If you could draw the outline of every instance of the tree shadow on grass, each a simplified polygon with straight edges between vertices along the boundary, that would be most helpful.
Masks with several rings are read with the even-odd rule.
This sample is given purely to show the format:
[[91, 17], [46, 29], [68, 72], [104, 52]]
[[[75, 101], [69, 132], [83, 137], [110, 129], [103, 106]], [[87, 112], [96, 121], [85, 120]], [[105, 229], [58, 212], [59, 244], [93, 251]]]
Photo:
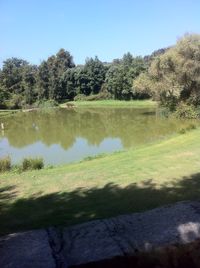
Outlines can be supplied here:
[[67, 226], [95, 219], [106, 218], [118, 215], [144, 211], [149, 209], [183, 200], [196, 200], [200, 199], [200, 172], [189, 177], [184, 177], [169, 186], [164, 185], [158, 189], [152, 180], [145, 181], [141, 186], [134, 183], [122, 188], [118, 184], [110, 183], [106, 184], [103, 188], [89, 188], [91, 189], [78, 188], [71, 192], [57, 192], [49, 194], [38, 193], [33, 195], [28, 198], [22, 198], [14, 201], [14, 187], [0, 188], [0, 235], [13, 232], [51, 226], [56, 225]]

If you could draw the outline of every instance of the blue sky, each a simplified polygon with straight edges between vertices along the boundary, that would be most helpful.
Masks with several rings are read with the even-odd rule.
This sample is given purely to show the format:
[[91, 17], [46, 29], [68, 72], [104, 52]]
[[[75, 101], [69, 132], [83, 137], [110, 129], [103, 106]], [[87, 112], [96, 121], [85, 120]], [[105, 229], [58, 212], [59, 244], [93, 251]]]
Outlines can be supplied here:
[[124, 53], [129, 51], [134, 55], [146, 55], [159, 48], [165, 47], [174, 44], [178, 38], [187, 32], [200, 33], [200, 0], [96, 0], [0, 0], [0, 21], [1, 29], [0, 52], [0, 67], [5, 59], [13, 56], [25, 59], [34, 64], [39, 64], [42, 60], [55, 53], [61, 48], [68, 50], [73, 56], [76, 64], [84, 63], [86, 57], [92, 57], [96, 55], [103, 61], [111, 61], [112, 59], [121, 57]]

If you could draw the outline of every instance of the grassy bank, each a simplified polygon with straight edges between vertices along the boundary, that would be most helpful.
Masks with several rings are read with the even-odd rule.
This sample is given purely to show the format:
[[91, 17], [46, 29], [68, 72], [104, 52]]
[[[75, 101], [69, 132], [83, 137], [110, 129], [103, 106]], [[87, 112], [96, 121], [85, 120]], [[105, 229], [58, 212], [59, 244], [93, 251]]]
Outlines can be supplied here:
[[199, 170], [200, 156], [200, 129], [196, 129], [182, 135], [175, 136], [167, 140], [133, 150], [117, 153], [94, 159], [73, 164], [37, 171], [30, 171], [22, 173], [6, 173], [0, 175], [0, 234], [10, 233], [15, 231], [35, 228], [39, 228], [52, 225], [70, 225], [98, 218], [104, 218], [121, 214], [147, 210], [162, 205], [182, 200], [195, 199], [200, 199], [200, 174]]
[[3, 117], [13, 114], [19, 111], [20, 110], [1, 110], [0, 108], [0, 118]]
[[[68, 102], [67, 104], [71, 104], [76, 106], [77, 107], [116, 107], [125, 107], [142, 108], [147, 108], [156, 107], [156, 102], [151, 100], [137, 100], [129, 101], [111, 100], [100, 100], [98, 101], [78, 101]], [[62, 107], [66, 107], [66, 104], [66, 103], [59, 105]]]

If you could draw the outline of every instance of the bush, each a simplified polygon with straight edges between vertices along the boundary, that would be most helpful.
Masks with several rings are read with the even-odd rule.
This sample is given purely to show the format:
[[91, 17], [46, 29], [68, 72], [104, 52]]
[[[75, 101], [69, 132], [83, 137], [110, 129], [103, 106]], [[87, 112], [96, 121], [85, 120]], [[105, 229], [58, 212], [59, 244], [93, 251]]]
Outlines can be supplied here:
[[183, 134], [184, 134], [189, 131], [196, 129], [198, 127], [194, 124], [189, 124], [191, 125], [186, 126], [188, 127], [182, 128], [178, 131], [178, 133]]
[[13, 94], [11, 99], [5, 101], [5, 104], [8, 109], [18, 109], [22, 108], [23, 104], [23, 97], [21, 95]]
[[58, 105], [58, 103], [54, 100], [47, 100], [45, 101], [41, 101], [37, 103], [38, 108], [51, 108], [59, 106]]
[[110, 99], [112, 98], [111, 94], [107, 91], [101, 91], [97, 94], [92, 94], [88, 96], [87, 96], [83, 94], [78, 94], [74, 99], [74, 101], [92, 101], [105, 100]]
[[22, 164], [22, 170], [24, 171], [28, 170], [41, 169], [44, 167], [44, 163], [42, 158], [24, 158]]
[[6, 102], [0, 102], [0, 109], [7, 109], [8, 108], [6, 104], [4, 103]]
[[78, 95], [74, 97], [74, 101], [82, 101], [86, 100], [86, 96], [83, 94], [78, 94]]
[[85, 98], [85, 100], [90, 101], [91, 101], [106, 100], [111, 99], [111, 94], [108, 92], [101, 92], [99, 93], [94, 95], [90, 95]]
[[196, 109], [193, 105], [189, 105], [185, 103], [181, 102], [177, 107], [175, 112], [175, 116], [179, 118], [194, 119], [198, 117], [199, 115]]
[[11, 160], [9, 156], [5, 156], [7, 157], [0, 158], [0, 172], [2, 172], [9, 171], [11, 168]]

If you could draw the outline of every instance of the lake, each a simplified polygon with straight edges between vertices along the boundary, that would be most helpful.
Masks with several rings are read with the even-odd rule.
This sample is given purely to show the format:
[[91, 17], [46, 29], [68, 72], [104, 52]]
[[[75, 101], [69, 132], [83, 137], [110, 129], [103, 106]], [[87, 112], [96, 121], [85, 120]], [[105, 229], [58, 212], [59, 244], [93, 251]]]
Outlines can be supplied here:
[[46, 164], [53, 165], [79, 161], [87, 157], [103, 153], [110, 153], [116, 151], [132, 148], [158, 140], [177, 132], [182, 128], [187, 127], [191, 122], [179, 120], [162, 118], [157, 114], [156, 109], [114, 108], [107, 108], [87, 108], [65, 109], [53, 109], [44, 111], [22, 112], [6, 117], [0, 119], [5, 124], [5, 130], [0, 132], [0, 157], [10, 155], [13, 164], [19, 163], [25, 157], [42, 157]]

